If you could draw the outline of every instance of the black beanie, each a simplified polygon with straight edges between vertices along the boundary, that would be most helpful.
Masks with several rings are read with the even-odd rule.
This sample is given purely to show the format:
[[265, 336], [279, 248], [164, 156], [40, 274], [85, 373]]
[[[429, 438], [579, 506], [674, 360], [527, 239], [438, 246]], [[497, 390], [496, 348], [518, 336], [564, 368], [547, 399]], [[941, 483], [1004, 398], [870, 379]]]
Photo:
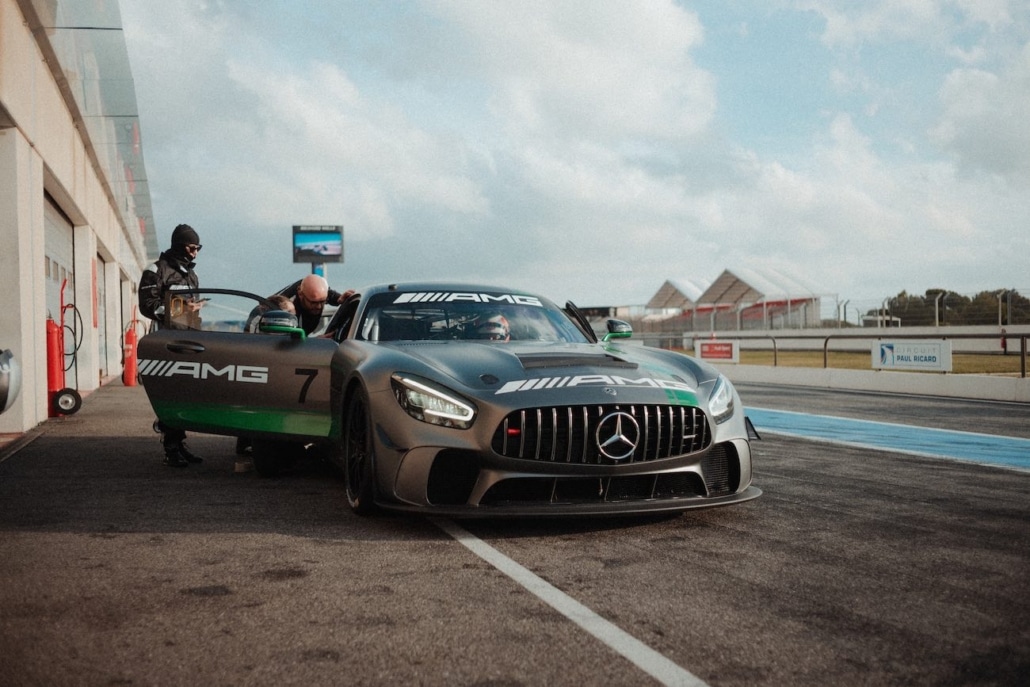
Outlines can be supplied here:
[[193, 244], [200, 244], [200, 239], [198, 233], [190, 226], [186, 224], [179, 224], [174, 230], [172, 234], [171, 244], [175, 246]]

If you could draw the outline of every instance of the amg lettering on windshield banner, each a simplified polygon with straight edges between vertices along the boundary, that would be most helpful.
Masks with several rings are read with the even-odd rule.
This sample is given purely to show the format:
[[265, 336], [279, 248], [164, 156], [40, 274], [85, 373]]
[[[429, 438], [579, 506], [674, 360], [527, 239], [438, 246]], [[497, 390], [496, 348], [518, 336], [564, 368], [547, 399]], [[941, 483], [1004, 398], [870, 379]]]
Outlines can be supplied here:
[[443, 292], [417, 292], [399, 294], [393, 304], [414, 303], [461, 302], [482, 303], [486, 304], [501, 303], [542, 307], [542, 304], [538, 298], [530, 296], [511, 294], [467, 293]]
[[645, 377], [637, 379], [631, 379], [617, 376], [603, 375], [583, 375], [579, 376], [548, 377], [511, 381], [506, 383], [496, 391], [495, 395], [536, 390], [603, 385], [609, 386], [653, 388], [667, 390], [683, 391], [693, 393], [695, 389], [683, 382]]
[[141, 376], [164, 377], [184, 376], [200, 380], [205, 380], [215, 378], [223, 378], [227, 381], [264, 384], [268, 382], [268, 367], [237, 365], [227, 365], [221, 368], [217, 368], [209, 363], [180, 361], [156, 360], [140, 360], [138, 369]]

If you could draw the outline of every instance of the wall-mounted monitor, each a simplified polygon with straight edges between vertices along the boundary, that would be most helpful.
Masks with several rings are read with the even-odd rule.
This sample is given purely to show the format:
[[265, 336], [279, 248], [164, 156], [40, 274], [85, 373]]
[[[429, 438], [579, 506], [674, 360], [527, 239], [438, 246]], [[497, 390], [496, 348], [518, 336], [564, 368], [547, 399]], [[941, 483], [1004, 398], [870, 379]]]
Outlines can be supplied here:
[[343, 226], [293, 225], [293, 263], [340, 263], [344, 262], [343, 243]]

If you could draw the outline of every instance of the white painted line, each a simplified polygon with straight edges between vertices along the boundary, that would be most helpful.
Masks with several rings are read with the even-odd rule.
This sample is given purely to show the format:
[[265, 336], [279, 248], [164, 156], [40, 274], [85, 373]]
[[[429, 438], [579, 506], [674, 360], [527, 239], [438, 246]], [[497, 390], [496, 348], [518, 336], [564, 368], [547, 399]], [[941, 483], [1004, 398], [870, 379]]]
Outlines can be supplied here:
[[663, 685], [682, 687], [707, 687], [706, 683], [561, 591], [502, 553], [449, 520], [435, 518], [431, 521], [478, 556], [538, 597], [571, 621], [627, 659]]

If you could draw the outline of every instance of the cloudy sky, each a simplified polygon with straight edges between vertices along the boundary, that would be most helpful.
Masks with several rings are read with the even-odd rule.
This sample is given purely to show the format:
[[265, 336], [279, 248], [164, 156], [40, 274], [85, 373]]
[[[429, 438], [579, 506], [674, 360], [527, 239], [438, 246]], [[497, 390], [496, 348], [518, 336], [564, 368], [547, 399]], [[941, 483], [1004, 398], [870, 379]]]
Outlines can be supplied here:
[[196, 226], [204, 244], [198, 268], [203, 284], [270, 293], [312, 269], [291, 263], [290, 238], [293, 224], [344, 224], [346, 261], [326, 270], [336, 289], [410, 278], [480, 280], [526, 289], [585, 306], [644, 304], [667, 279], [710, 283], [726, 268], [789, 275], [818, 293], [875, 307], [887, 296], [942, 287], [965, 293], [1008, 287], [1030, 294], [1030, 4], [1023, 0], [625, 0], [410, 0], [391, 2], [281, 0], [119, 0], [141, 116], [143, 145], [161, 247], [179, 221]]

